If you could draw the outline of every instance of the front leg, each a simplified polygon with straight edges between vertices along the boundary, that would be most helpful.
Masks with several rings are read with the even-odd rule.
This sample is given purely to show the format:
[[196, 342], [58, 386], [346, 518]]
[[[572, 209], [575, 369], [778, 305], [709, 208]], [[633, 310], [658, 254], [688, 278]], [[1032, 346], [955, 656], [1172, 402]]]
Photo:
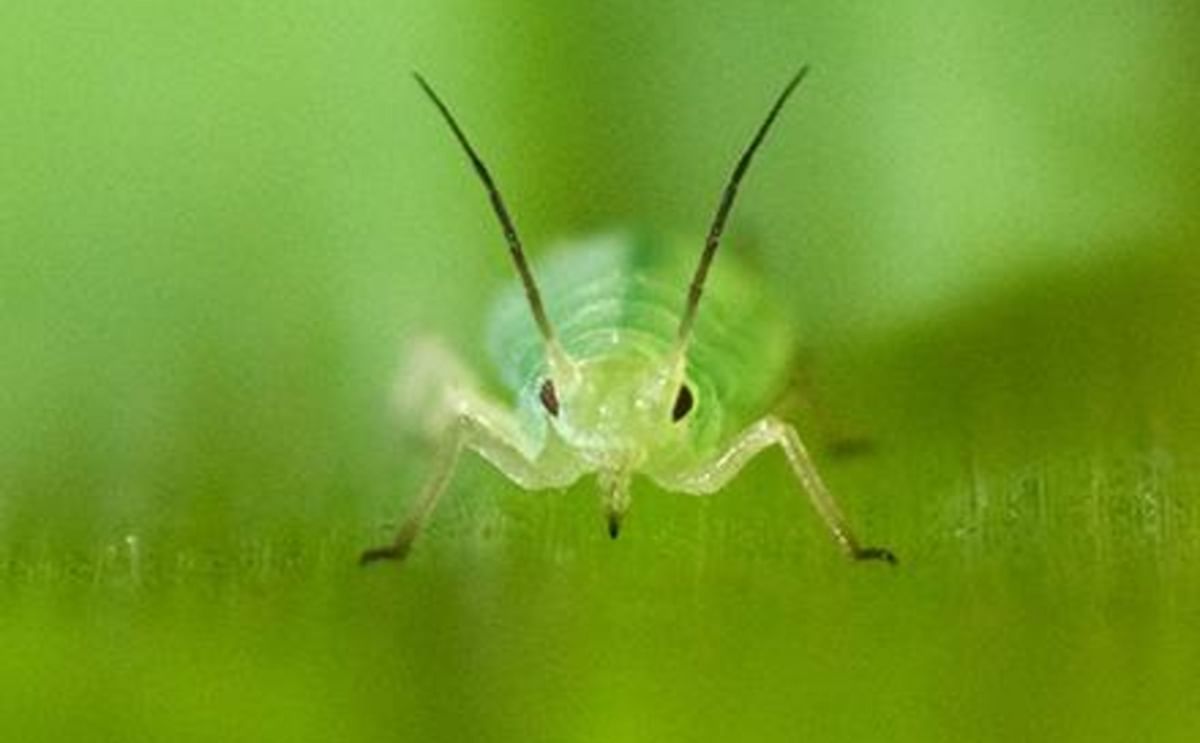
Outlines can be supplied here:
[[359, 559], [363, 565], [382, 559], [403, 559], [446, 490], [463, 449], [476, 452], [510, 480], [527, 490], [566, 486], [575, 480], [579, 474], [572, 461], [544, 456], [539, 446], [532, 442], [510, 411], [477, 391], [461, 363], [440, 344], [422, 344], [415, 349], [403, 379], [409, 396], [401, 401], [410, 415], [418, 414], [420, 426], [438, 442], [434, 466], [421, 492], [414, 501], [391, 543], [364, 551]]
[[783, 449], [793, 473], [805, 489], [813, 506], [837, 542], [850, 557], [857, 560], [882, 560], [895, 564], [898, 560], [889, 549], [877, 547], [862, 547], [852, 532], [845, 517], [825, 485], [794, 427], [773, 416], [766, 416], [740, 433], [724, 451], [693, 469], [668, 477], [658, 478], [663, 487], [697, 495], [707, 495], [720, 490], [741, 471], [748, 462], [768, 447], [776, 445]]

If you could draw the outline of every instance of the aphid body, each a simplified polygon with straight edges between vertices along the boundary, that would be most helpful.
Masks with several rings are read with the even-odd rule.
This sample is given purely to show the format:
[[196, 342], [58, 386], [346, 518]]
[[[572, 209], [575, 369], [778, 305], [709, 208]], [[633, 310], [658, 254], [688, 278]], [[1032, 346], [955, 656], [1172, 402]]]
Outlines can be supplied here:
[[564, 246], [538, 266], [536, 283], [506, 208], [489, 173], [444, 104], [419, 75], [418, 82], [444, 116], [489, 193], [521, 281], [497, 300], [488, 331], [489, 352], [516, 403], [512, 409], [482, 392], [474, 377], [440, 342], [418, 342], [400, 382], [401, 401], [408, 414], [420, 418], [441, 449], [434, 471], [391, 545], [366, 551], [362, 561], [404, 557], [447, 485], [461, 451], [474, 450], [523, 489], [563, 488], [590, 474], [596, 476], [611, 536], [616, 537], [629, 506], [632, 476], [643, 475], [666, 490], [698, 495], [718, 492], [760, 451], [778, 446], [834, 538], [852, 558], [896, 561], [890, 550], [860, 546], [791, 425], [765, 412], [788, 377], [794, 334], [787, 317], [754, 275], [732, 256], [713, 261], [740, 180], [784, 103], [805, 75], [807, 67], [790, 80], [734, 169], [698, 263], [686, 244], [633, 233], [607, 233]]

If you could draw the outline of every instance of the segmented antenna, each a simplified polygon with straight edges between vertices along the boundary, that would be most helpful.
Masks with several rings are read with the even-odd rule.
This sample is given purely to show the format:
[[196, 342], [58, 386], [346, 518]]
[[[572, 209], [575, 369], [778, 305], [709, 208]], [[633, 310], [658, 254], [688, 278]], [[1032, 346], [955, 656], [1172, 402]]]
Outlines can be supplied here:
[[806, 64], [792, 77], [778, 97], [748, 146], [741, 155], [724, 190], [715, 216], [709, 231], [700, 261], [691, 283], [677, 335], [677, 341], [681, 349], [685, 347], [692, 331], [706, 278], [714, 258], [729, 214], [740, 184], [756, 152], [784, 105], [808, 72], [809, 68]]
[[556, 345], [554, 332], [547, 316], [537, 287], [530, 269], [518, 234], [501, 195], [488, 169], [471, 144], [446, 105], [420, 73], [413, 72], [413, 77], [439, 111], [468, 157], [475, 171], [486, 190], [509, 247], [509, 251], [522, 282], [534, 319], [543, 338], [552, 347]]

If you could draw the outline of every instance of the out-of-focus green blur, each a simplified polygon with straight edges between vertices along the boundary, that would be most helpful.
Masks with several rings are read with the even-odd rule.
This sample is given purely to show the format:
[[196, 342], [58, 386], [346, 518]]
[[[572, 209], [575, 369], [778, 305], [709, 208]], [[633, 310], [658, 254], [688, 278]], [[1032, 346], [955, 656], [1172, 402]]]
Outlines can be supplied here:
[[[1194, 740], [1200, 721], [1193, 699], [1199, 681], [1200, 267], [1196, 218], [1200, 204], [1200, 12], [1184, 3], [692, 3], [374, 2], [58, 3], [18, 0], [0, 8], [0, 738], [7, 740], [768, 740]], [[729, 168], [782, 83], [803, 62], [814, 68], [744, 185], [726, 249], [751, 251], [802, 327], [819, 412], [798, 420], [816, 450], [833, 431], [869, 436], [875, 450], [856, 459], [818, 458], [858, 529], [901, 554], [900, 569], [844, 563], [776, 457], [766, 457], [717, 499], [675, 497], [639, 482], [625, 534], [609, 543], [590, 482], [562, 494], [526, 495], [469, 457], [409, 563], [359, 571], [356, 550], [383, 538], [424, 476], [429, 450], [398, 435], [386, 401], [406, 338], [436, 331], [484, 371], [480, 338], [490, 294], [512, 275], [483, 192], [408, 71], [419, 68], [444, 94], [495, 171], [533, 256], [552, 239], [627, 223], [695, 235], [698, 248]]]

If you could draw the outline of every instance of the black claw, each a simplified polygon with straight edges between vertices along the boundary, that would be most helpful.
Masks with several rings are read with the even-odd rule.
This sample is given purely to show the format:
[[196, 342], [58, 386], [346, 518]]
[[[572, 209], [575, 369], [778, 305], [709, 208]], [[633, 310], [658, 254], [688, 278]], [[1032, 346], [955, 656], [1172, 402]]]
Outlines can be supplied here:
[[362, 552], [358, 561], [360, 566], [365, 566], [381, 560], [388, 560], [401, 561], [407, 556], [409, 549], [408, 543], [368, 549]]
[[886, 548], [880, 548], [873, 547], [857, 549], [853, 554], [854, 560], [879, 560], [884, 561], [892, 565], [898, 565], [898, 559], [892, 551]]
[[611, 539], [615, 539], [619, 536], [620, 530], [620, 519], [619, 515], [613, 513], [608, 516], [608, 532]]

